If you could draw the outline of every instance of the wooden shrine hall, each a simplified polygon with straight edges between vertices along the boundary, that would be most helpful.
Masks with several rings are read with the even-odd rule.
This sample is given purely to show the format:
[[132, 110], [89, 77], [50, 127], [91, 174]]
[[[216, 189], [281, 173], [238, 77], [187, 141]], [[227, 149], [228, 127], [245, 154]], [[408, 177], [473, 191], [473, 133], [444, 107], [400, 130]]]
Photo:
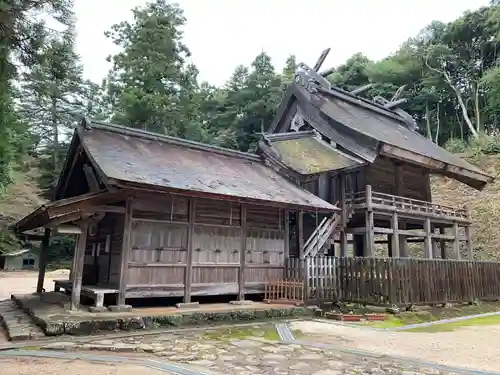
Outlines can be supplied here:
[[[494, 179], [477, 167], [449, 152], [417, 132], [417, 125], [413, 117], [400, 108], [407, 100], [395, 97], [391, 102], [379, 96], [369, 100], [361, 95], [371, 88], [371, 84], [349, 92], [332, 85], [326, 78], [333, 70], [318, 71], [330, 49], [326, 49], [313, 68], [301, 63], [268, 131], [260, 140], [258, 153], [275, 169], [322, 199], [339, 205], [341, 211], [337, 217], [306, 215], [292, 219], [298, 221], [303, 229], [299, 235], [298, 246], [292, 248], [289, 255], [301, 257], [323, 254], [348, 256], [348, 236], [352, 238], [353, 256], [374, 256], [375, 236], [386, 236], [387, 256], [396, 257], [409, 257], [408, 243], [423, 243], [424, 258], [472, 258], [471, 218], [465, 207], [450, 207], [432, 203], [430, 180], [432, 174], [448, 177], [480, 190]], [[446, 247], [446, 243], [452, 243], [451, 254]]]
[[[81, 294], [95, 297], [97, 307], [103, 304], [103, 294], [116, 294], [119, 306], [128, 298], [183, 296], [186, 303], [192, 296], [234, 294], [243, 299], [246, 294], [263, 292], [265, 279], [280, 277], [283, 273], [289, 249], [290, 228], [287, 215], [290, 211], [337, 212], [337, 208], [291, 182], [263, 163], [258, 156], [114, 125], [84, 121], [74, 134], [65, 165], [62, 171], [53, 201], [42, 206], [18, 222], [15, 227], [18, 232], [25, 233], [40, 227], [46, 228], [42, 247], [48, 246], [51, 230], [78, 234], [70, 279], [55, 286], [72, 290], [72, 309], [78, 309]], [[37, 292], [42, 292], [46, 262], [46, 248], [41, 254]]]

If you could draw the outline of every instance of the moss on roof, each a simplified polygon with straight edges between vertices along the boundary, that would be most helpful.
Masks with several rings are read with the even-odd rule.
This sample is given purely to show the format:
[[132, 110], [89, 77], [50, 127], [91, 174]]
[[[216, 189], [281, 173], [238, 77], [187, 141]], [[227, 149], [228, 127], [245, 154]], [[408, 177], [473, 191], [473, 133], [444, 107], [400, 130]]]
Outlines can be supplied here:
[[287, 140], [277, 140], [272, 142], [274, 147], [278, 150], [282, 157], [281, 161], [286, 165], [292, 168], [302, 174], [313, 174], [333, 170], [337, 170], [359, 164], [354, 160], [349, 158], [339, 153], [324, 143], [313, 137], [304, 137]]

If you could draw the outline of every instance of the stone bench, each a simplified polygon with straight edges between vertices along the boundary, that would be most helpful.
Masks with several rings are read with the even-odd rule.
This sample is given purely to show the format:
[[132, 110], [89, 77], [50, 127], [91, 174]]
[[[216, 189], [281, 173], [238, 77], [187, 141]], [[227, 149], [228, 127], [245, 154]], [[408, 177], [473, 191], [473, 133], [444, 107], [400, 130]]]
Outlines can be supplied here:
[[[84, 286], [82, 285], [80, 294], [94, 300], [95, 302], [94, 307], [103, 307], [104, 299], [105, 294], [115, 294], [120, 293], [118, 289], [96, 286]], [[54, 291], [59, 292], [63, 289], [68, 292], [71, 292], [72, 286], [72, 281], [68, 280], [54, 280]]]

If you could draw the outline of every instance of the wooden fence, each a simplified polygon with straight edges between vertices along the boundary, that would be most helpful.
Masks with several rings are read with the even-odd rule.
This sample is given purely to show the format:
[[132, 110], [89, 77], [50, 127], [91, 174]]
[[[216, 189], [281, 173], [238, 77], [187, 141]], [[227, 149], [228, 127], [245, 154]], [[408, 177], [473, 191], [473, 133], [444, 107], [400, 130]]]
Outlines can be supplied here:
[[305, 299], [305, 287], [303, 279], [291, 279], [279, 279], [270, 281], [266, 280], [265, 285], [265, 295], [264, 300], [270, 303], [289, 303], [297, 305], [303, 304]]
[[305, 285], [305, 300], [323, 302], [342, 300], [346, 302], [352, 302], [383, 305], [426, 304], [433, 304], [451, 302], [468, 302], [476, 300], [500, 300], [500, 263], [476, 261], [380, 258], [355, 258], [315, 257], [302, 260], [295, 258], [287, 259], [286, 278], [303, 278]]

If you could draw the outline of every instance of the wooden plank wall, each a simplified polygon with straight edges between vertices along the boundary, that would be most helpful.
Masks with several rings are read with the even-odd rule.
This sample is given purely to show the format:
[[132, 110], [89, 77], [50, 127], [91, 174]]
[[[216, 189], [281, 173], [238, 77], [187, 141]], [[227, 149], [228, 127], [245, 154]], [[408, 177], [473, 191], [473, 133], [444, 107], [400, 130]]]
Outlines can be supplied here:
[[500, 262], [448, 260], [371, 258], [352, 258], [316, 257], [303, 260], [291, 259], [287, 260], [287, 278], [296, 279], [299, 275], [302, 267], [306, 283], [306, 299], [310, 301], [329, 302], [340, 300], [347, 302], [381, 305], [438, 304], [452, 302], [469, 302], [477, 300], [500, 300]]
[[402, 164], [398, 168], [393, 160], [385, 157], [378, 157], [375, 162], [366, 168], [366, 185], [371, 185], [374, 192], [378, 192], [402, 196], [415, 199], [424, 200], [430, 200], [430, 183], [429, 174], [426, 169], [408, 164]]
[[[187, 267], [189, 217], [188, 212], [188, 198], [164, 194], [143, 194], [137, 195], [133, 205], [131, 243], [131, 252], [127, 285], [127, 297], [180, 296], [184, 294], [185, 274]], [[193, 239], [192, 243], [192, 266], [191, 295], [199, 295], [237, 294], [239, 289], [239, 273], [241, 258], [241, 205], [232, 202], [195, 198]], [[283, 211], [274, 208], [247, 205], [247, 232], [244, 257], [245, 261], [244, 279], [246, 293], [263, 292], [265, 278], [283, 274], [284, 266], [284, 242]]]

